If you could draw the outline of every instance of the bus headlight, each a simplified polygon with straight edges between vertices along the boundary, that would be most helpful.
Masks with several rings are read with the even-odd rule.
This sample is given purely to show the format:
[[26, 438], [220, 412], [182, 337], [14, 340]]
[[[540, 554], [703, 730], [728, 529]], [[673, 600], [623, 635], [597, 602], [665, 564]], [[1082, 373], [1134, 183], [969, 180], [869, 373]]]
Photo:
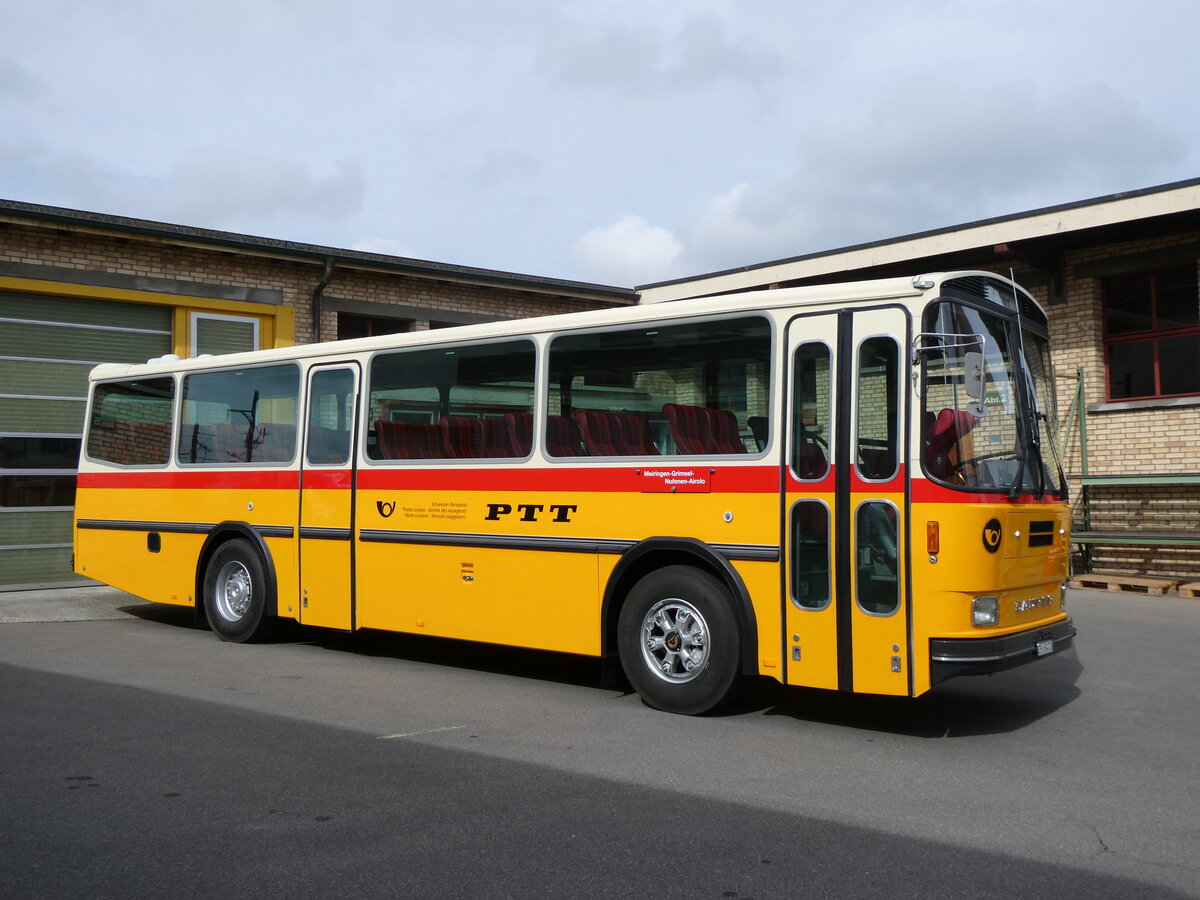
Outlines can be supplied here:
[[999, 602], [998, 597], [990, 596], [973, 597], [972, 606], [972, 624], [977, 627], [994, 626], [998, 622]]

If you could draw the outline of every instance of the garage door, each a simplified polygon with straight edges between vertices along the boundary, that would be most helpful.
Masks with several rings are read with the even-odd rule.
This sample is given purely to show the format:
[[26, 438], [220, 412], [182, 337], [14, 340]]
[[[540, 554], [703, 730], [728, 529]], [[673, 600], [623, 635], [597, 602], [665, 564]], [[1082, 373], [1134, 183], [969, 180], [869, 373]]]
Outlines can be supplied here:
[[82, 581], [70, 571], [72, 510], [88, 373], [92, 366], [104, 362], [140, 362], [172, 351], [172, 308], [0, 291], [0, 590]]

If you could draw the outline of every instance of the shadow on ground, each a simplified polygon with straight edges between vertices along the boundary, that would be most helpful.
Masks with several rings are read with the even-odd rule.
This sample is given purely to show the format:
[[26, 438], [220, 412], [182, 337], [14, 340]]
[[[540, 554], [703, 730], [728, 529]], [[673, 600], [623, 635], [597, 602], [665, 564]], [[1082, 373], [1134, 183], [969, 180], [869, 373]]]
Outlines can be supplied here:
[[[764, 715], [922, 738], [941, 739], [1013, 732], [1059, 710], [1079, 696], [1078, 680], [1083, 668], [1074, 648], [1058, 656], [997, 675], [954, 678], [919, 698], [861, 695], [782, 685], [766, 677], [747, 679], [739, 696], [716, 715], [724, 717]], [[269, 642], [305, 644], [333, 652], [366, 655], [586, 687], [632, 693], [618, 665], [588, 657], [441, 638], [366, 630], [350, 633], [280, 621]], [[190, 608], [153, 604], [126, 607], [122, 610], [143, 620], [177, 628], [198, 629], [194, 613]]]

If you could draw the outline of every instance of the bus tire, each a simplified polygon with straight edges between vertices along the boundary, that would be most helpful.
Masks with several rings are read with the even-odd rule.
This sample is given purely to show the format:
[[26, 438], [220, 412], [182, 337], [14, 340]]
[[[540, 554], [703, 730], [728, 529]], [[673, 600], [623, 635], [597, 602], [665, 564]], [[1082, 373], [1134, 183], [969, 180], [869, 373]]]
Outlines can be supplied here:
[[211, 629], [223, 640], [241, 643], [256, 641], [266, 637], [272, 623], [267, 613], [267, 584], [265, 564], [255, 547], [247, 540], [236, 538], [221, 544], [212, 554], [205, 569], [203, 588], [204, 609]]
[[716, 577], [686, 564], [661, 568], [641, 578], [630, 590], [618, 618], [618, 652], [628, 681], [648, 705], [667, 712], [695, 716], [713, 711], [731, 699], [740, 684], [740, 636], [731, 593]]

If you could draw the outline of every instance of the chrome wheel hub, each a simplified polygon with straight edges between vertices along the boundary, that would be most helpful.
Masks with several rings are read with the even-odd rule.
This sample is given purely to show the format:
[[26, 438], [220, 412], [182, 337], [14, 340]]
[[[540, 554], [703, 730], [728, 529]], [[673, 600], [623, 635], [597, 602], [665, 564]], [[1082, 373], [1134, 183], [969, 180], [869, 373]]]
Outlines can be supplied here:
[[235, 560], [225, 564], [218, 574], [214, 588], [216, 610], [223, 619], [229, 622], [236, 622], [243, 618], [250, 608], [253, 586], [249, 571], [241, 562]]
[[640, 633], [643, 659], [648, 667], [662, 680], [675, 684], [688, 682], [699, 675], [707, 662], [709, 637], [706, 622], [698, 610], [685, 600], [673, 598], [660, 601], [650, 608], [643, 620]]

